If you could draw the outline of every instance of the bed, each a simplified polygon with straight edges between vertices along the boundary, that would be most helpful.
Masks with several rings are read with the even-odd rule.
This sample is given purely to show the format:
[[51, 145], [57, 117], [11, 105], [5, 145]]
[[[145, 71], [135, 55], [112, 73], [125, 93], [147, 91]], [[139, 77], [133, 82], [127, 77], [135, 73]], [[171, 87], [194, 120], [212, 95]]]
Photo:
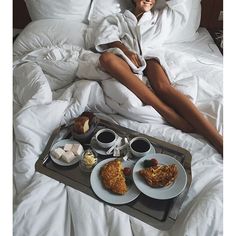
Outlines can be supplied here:
[[[179, 235], [223, 235], [222, 221], [223, 215], [223, 172], [222, 157], [202, 136], [195, 134], [186, 134], [168, 125], [152, 107], [144, 105], [138, 98], [122, 85], [112, 79], [106, 78], [106, 74], [97, 70], [97, 60], [99, 55], [90, 50], [93, 43], [93, 30], [106, 15], [121, 11], [127, 7], [126, 2], [121, 0], [105, 1], [96, 0], [90, 1], [40, 1], [26, 0], [27, 8], [33, 21], [23, 30], [14, 42], [13, 52], [14, 56], [13, 71], [14, 115], [13, 119], [14, 129], [13, 187], [14, 199], [14, 212], [13, 225], [14, 235], [55, 235], [59, 236], [72, 235], [110, 235], [114, 236], [133, 235], [137, 236], [146, 235], [154, 236]], [[118, 210], [92, 198], [83, 193], [50, 178], [35, 171], [35, 164], [43, 150], [53, 130], [60, 125], [69, 122], [86, 110], [93, 111], [98, 117], [187, 149], [192, 154], [192, 184], [186, 199], [183, 204], [175, 224], [169, 231], [161, 231]], [[184, 38], [182, 34], [173, 42], [169, 42], [166, 57], [169, 67], [176, 79], [174, 85], [190, 98], [222, 135], [223, 131], [223, 94], [222, 90], [223, 60], [222, 55], [207, 30], [199, 26], [201, 9], [199, 0], [192, 0], [189, 9], [192, 21], [187, 24]], [[160, 1], [157, 7], [162, 8], [165, 1]]]

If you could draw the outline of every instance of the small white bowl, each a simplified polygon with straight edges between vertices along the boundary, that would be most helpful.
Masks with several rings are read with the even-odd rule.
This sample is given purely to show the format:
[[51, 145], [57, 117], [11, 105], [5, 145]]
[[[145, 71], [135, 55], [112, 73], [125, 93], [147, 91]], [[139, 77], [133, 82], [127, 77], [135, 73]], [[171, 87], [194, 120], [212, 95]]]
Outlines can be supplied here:
[[105, 148], [109, 148], [115, 144], [118, 137], [118, 136], [113, 130], [106, 128], [100, 130], [96, 133], [95, 137], [97, 142], [100, 147]]
[[142, 137], [136, 137], [129, 141], [130, 150], [134, 157], [135, 157], [139, 158], [144, 156], [148, 154], [151, 150], [151, 145], [150, 141], [146, 138]]

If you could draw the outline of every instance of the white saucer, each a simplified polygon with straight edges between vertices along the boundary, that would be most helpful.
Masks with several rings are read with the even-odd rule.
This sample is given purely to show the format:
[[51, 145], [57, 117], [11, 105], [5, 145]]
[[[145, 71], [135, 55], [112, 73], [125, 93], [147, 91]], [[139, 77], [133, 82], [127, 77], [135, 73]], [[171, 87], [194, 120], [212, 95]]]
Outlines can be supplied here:
[[90, 144], [91, 147], [97, 154], [105, 156], [109, 156], [113, 155], [113, 151], [109, 154], [106, 153], [109, 148], [106, 149], [99, 146], [99, 144], [97, 142], [95, 137], [92, 137]]

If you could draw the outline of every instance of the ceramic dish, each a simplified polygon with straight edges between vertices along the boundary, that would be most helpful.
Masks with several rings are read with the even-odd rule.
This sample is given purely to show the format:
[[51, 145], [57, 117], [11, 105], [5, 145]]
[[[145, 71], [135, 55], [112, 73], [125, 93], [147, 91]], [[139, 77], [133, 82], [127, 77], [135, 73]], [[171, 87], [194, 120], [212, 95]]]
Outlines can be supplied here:
[[100, 147], [105, 148], [109, 148], [113, 146], [117, 141], [118, 135], [112, 130], [107, 128], [103, 128], [103, 129], [98, 130], [96, 133], [95, 137], [97, 142]]
[[[61, 166], [70, 166], [76, 164], [81, 158], [81, 156], [76, 156], [75, 159], [74, 159], [69, 163], [67, 163], [64, 161], [63, 160], [54, 158], [53, 155], [50, 154], [50, 156], [53, 162]], [[79, 142], [74, 140], [68, 139], [64, 139], [62, 140], [61, 140], [56, 143], [52, 146], [50, 150], [53, 150], [60, 147], [63, 149], [63, 148], [65, 145], [66, 144], [78, 144]]]
[[109, 148], [106, 148], [106, 149], [99, 146], [95, 137], [92, 137], [90, 144], [91, 148], [98, 154], [104, 156], [111, 156], [113, 153], [113, 151], [111, 151], [111, 154], [108, 154], [106, 153]]
[[[91, 174], [90, 179], [91, 186], [94, 192], [99, 198], [108, 203], [117, 205], [121, 204], [125, 204], [130, 202], [137, 198], [139, 196], [140, 192], [132, 181], [131, 182], [128, 188], [128, 192], [123, 195], [119, 195], [112, 192], [104, 188], [104, 187], [101, 180], [100, 173], [101, 167], [103, 166], [110, 161], [114, 160], [116, 158], [110, 158], [102, 161], [97, 164], [94, 168]], [[134, 166], [134, 162], [132, 161], [124, 161], [123, 163], [122, 161], [123, 168], [128, 167], [132, 168]]]
[[[133, 178], [134, 182], [139, 190], [146, 195], [152, 198], [157, 199], [170, 199], [175, 197], [179, 195], [184, 189], [187, 183], [187, 175], [184, 168], [183, 167], [177, 160], [170, 156], [165, 154], [155, 153], [157, 154], [150, 154], [146, 156], [145, 156], [137, 161], [133, 169]], [[154, 188], [148, 185], [145, 180], [139, 173], [140, 170], [144, 168], [143, 165], [144, 160], [149, 160], [153, 158], [157, 160], [159, 164], [176, 164], [178, 171], [178, 173], [176, 179], [172, 185], [166, 187]]]
[[[151, 147], [150, 150], [147, 155], [154, 154], [156, 153], [156, 151], [153, 145], [151, 143]], [[132, 154], [131, 149], [130, 151], [132, 160], [133, 159], [139, 159], [139, 157], [137, 157]]]

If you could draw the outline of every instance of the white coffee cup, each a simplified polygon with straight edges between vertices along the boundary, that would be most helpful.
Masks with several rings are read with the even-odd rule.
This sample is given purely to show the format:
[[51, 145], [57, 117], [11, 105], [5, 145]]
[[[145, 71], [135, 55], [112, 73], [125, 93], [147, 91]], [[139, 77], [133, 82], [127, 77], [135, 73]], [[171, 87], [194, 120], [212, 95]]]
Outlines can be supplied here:
[[116, 141], [118, 136], [113, 130], [106, 128], [102, 129], [101, 129], [96, 133], [95, 137], [97, 142], [100, 147], [105, 148], [109, 148], [114, 145]]
[[142, 157], [146, 155], [150, 152], [151, 148], [151, 144], [149, 140], [146, 138], [139, 136], [134, 138], [129, 142], [129, 143], [131, 154], [132, 152], [133, 156], [138, 158]]

